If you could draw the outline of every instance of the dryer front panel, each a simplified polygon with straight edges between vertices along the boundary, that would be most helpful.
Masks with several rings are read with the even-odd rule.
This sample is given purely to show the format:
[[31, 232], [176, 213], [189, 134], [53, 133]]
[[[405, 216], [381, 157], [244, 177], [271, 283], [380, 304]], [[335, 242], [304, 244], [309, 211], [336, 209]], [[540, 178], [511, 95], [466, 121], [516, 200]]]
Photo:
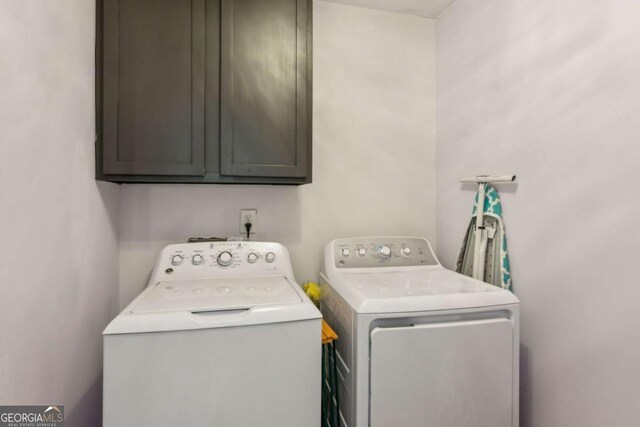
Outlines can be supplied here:
[[512, 427], [513, 385], [514, 330], [510, 319], [499, 318], [373, 329], [370, 336], [371, 351], [370, 358], [370, 427], [400, 426], [407, 427]]

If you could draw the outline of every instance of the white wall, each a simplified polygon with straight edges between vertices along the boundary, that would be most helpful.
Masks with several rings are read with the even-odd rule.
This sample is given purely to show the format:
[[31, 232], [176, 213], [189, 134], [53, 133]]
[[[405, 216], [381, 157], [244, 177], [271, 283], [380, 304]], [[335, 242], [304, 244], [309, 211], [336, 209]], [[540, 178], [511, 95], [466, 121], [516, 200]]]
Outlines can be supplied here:
[[312, 184], [299, 187], [245, 186], [126, 185], [122, 187], [120, 211], [120, 267], [121, 305], [128, 303], [144, 285], [157, 253], [167, 243], [185, 241], [188, 236], [239, 235], [239, 208], [258, 208], [259, 239], [280, 241], [288, 246], [292, 253], [296, 278], [301, 282], [316, 278], [321, 266], [323, 246], [331, 239], [353, 235], [404, 234], [425, 235], [435, 241], [435, 175], [434, 154], [435, 114], [434, 21], [429, 19], [316, 1], [314, 5], [314, 171]]
[[626, 0], [557, 1], [457, 0], [437, 20], [438, 65], [437, 104], [438, 251], [441, 257], [451, 267], [470, 215], [473, 192], [457, 184], [457, 176], [486, 173], [519, 175], [517, 189], [502, 188], [515, 291], [522, 301], [522, 426], [553, 427], [637, 426], [640, 397], [640, 309], [640, 274], [637, 268], [640, 246], [637, 222], [640, 212], [640, 119], [640, 3]]
[[332, 2], [370, 8], [372, 9], [383, 10], [406, 14], [421, 16], [430, 18], [434, 18], [455, 0], [323, 0]]
[[23, 0], [0, 1], [0, 404], [64, 404], [68, 427], [98, 426], [101, 414], [102, 330], [117, 308], [117, 186], [94, 181], [94, 3], [81, 0]]

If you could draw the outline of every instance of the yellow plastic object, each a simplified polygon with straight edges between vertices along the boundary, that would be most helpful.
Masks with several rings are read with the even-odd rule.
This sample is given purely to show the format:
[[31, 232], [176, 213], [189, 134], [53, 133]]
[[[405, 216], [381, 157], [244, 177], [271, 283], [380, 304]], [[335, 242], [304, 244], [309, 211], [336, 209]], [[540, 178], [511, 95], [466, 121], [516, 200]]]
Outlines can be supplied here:
[[333, 341], [338, 339], [338, 335], [335, 332], [323, 318], [322, 323], [322, 344], [326, 344], [334, 342]]
[[316, 283], [312, 282], [307, 282], [303, 287], [303, 288], [305, 292], [310, 298], [313, 302], [317, 304], [320, 302], [321, 298], [321, 290], [320, 286]]

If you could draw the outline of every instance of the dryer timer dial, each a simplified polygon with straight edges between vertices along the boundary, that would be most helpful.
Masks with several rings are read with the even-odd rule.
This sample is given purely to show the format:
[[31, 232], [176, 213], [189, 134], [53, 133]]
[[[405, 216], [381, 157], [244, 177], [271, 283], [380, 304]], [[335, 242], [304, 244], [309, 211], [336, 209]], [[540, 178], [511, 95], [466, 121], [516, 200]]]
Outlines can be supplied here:
[[376, 253], [379, 259], [389, 259], [391, 256], [391, 250], [389, 246], [383, 245], [379, 245], [376, 249]]

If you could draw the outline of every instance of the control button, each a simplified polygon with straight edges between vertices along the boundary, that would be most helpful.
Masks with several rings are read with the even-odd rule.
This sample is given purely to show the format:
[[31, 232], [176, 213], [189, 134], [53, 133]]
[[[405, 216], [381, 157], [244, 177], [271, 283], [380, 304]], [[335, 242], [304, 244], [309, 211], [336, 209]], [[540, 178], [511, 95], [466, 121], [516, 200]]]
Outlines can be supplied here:
[[345, 258], [348, 258], [351, 254], [351, 253], [350, 249], [346, 248], [342, 248], [344, 249], [341, 249], [341, 256]]
[[183, 261], [185, 259], [180, 255], [174, 255], [171, 260], [172, 265], [176, 266], [180, 265]]
[[365, 257], [367, 253], [367, 250], [364, 248], [358, 248], [357, 251], [357, 255], [360, 257]]
[[250, 253], [247, 257], [247, 261], [250, 263], [255, 263], [258, 259], [258, 255], [254, 253]]
[[403, 247], [401, 250], [401, 254], [406, 257], [407, 257], [411, 256], [412, 250], [408, 247]]
[[265, 259], [267, 262], [272, 263], [274, 262], [276, 257], [274, 253], [272, 252], [270, 252], [266, 254]]
[[231, 265], [233, 261], [233, 255], [229, 252], [227, 251], [223, 251], [225, 252], [220, 253], [217, 258], [217, 263], [221, 266], [225, 267]]
[[192, 264], [195, 265], [199, 265], [203, 263], [204, 262], [204, 258], [201, 255], [197, 254], [192, 257]]
[[391, 250], [388, 246], [384, 245], [379, 245], [376, 250], [377, 256], [381, 259], [389, 259], [391, 256]]

